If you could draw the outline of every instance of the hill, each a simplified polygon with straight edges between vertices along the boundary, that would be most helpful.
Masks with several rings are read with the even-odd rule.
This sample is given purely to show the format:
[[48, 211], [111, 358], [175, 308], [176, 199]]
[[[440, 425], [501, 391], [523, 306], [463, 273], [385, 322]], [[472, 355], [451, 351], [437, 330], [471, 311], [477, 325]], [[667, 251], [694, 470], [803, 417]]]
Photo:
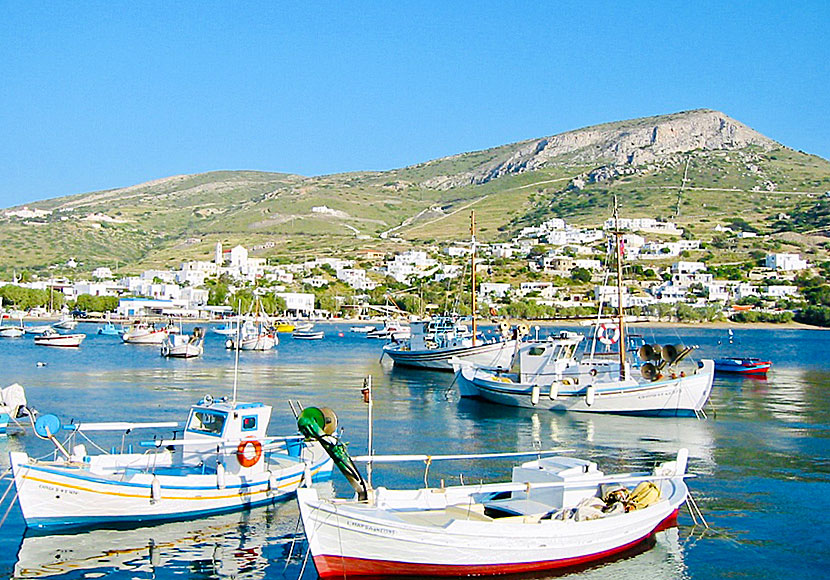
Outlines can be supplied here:
[[[10, 251], [0, 270], [6, 276], [21, 269], [44, 270], [73, 258], [87, 271], [101, 265], [119, 265], [121, 271], [176, 265], [184, 259], [209, 259], [216, 241], [254, 248], [254, 255], [295, 260], [310, 255], [345, 255], [363, 248], [394, 250], [404, 245], [467, 237], [468, 208], [476, 208], [480, 238], [489, 241], [506, 239], [521, 228], [557, 216], [576, 224], [599, 224], [608, 216], [611, 193], [619, 196], [623, 216], [670, 218], [708, 242], [720, 261], [739, 259], [755, 250], [796, 250], [814, 259], [827, 259], [827, 192], [830, 188], [830, 162], [788, 148], [717, 111], [697, 110], [674, 114], [610, 123], [475, 152], [465, 153], [385, 172], [359, 172], [311, 177], [249, 171], [225, 171], [170, 177], [126, 188], [62, 197], [28, 205], [29, 213], [13, 208], [0, 218], [0, 243]], [[732, 223], [768, 235], [747, 242], [723, 241], [715, 226]]]

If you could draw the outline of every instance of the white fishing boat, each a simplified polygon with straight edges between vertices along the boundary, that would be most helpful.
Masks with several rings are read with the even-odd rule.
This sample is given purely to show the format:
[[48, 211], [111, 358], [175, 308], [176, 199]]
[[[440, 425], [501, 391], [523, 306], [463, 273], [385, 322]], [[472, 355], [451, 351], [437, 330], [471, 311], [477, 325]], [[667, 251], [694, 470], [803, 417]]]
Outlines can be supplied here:
[[349, 327], [350, 332], [355, 333], [366, 334], [369, 332], [377, 329], [377, 327], [373, 325], [357, 325]]
[[295, 328], [295, 329], [292, 333], [292, 338], [300, 340], [319, 340], [324, 338], [324, 331], [320, 330], [315, 330], [313, 324], [307, 324]]
[[78, 321], [70, 316], [63, 316], [60, 320], [52, 325], [53, 328], [63, 330], [73, 330], [78, 326]]
[[32, 326], [25, 326], [23, 327], [26, 334], [39, 335], [44, 333], [52, 329], [52, 325], [36, 325]]
[[[616, 324], [602, 323], [597, 326], [590, 353], [579, 360], [575, 358], [576, 345], [583, 337], [569, 332], [545, 341], [534, 340], [522, 344], [516, 353], [510, 371], [493, 370], [459, 360], [454, 361], [457, 383], [461, 397], [477, 397], [496, 403], [511, 406], [580, 412], [667, 416], [704, 416], [703, 408], [710, 396], [714, 375], [714, 363], [711, 359], [692, 364], [686, 359], [696, 346], [641, 344], [635, 357], [629, 350], [625, 322], [622, 293], [622, 251], [620, 230], [614, 230], [615, 252], [617, 260], [618, 320]], [[595, 350], [596, 342], [609, 346], [617, 344], [617, 351], [611, 356], [603, 356]], [[615, 220], [617, 215], [615, 199]]]
[[237, 349], [247, 351], [266, 351], [275, 348], [279, 343], [279, 339], [276, 333], [274, 326], [262, 307], [261, 302], [257, 299], [248, 315], [237, 320], [237, 332], [225, 341], [226, 349]]
[[[266, 434], [272, 407], [260, 403], [246, 403], [207, 396], [191, 407], [182, 438], [156, 438], [138, 443], [145, 451], [135, 452], [129, 447], [109, 453], [89, 454], [84, 443], [92, 433], [107, 431], [125, 434], [138, 430], [176, 428], [178, 423], [63, 423], [54, 415], [41, 415], [33, 426], [38, 437], [51, 440], [55, 447], [55, 458], [50, 460], [36, 459], [23, 452], [11, 452], [10, 462], [26, 527], [46, 529], [122, 524], [137, 525], [160, 521], [186, 519], [248, 508], [288, 498], [300, 485], [330, 478], [332, 463], [317, 442], [305, 442], [302, 436], [272, 437]], [[68, 443], [58, 441], [57, 436], [63, 430], [73, 434]]]
[[86, 337], [86, 334], [80, 333], [62, 334], [51, 328], [41, 334], [34, 336], [34, 343], [40, 346], [63, 347], [79, 347]]
[[391, 321], [386, 321], [383, 327], [379, 328], [374, 328], [366, 333], [366, 338], [386, 340], [404, 340], [409, 338], [411, 333], [410, 325]]
[[201, 327], [194, 327], [192, 335], [176, 334], [170, 334], [164, 341], [161, 346], [160, 352], [162, 356], [173, 358], [193, 358], [203, 355], [203, 350], [204, 334]]
[[20, 385], [15, 383], [4, 388], [0, 389], [0, 435], [5, 435], [8, 431], [9, 424], [24, 414], [27, 403], [24, 388]]
[[0, 338], [18, 338], [22, 336], [25, 332], [25, 328], [23, 326], [21, 320], [21, 324], [17, 326], [0, 324]]
[[[342, 445], [325, 443], [326, 435], [316, 435], [357, 492], [353, 499], [323, 499], [312, 489], [298, 489], [297, 498], [311, 556], [320, 578], [416, 576], [460, 576], [528, 573], [576, 566], [599, 561], [640, 545], [662, 529], [674, 525], [679, 510], [687, 498], [686, 474], [687, 452], [681, 448], [674, 460], [661, 463], [650, 472], [602, 473], [594, 462], [564, 456], [540, 457], [514, 467], [510, 481], [415, 489], [373, 489], [363, 478]], [[422, 456], [354, 458], [375, 464], [386, 461], [424, 461], [428, 464], [440, 459], [469, 459], [476, 456]], [[302, 414], [299, 423], [302, 433], [314, 435], [315, 427], [304, 424]]]
[[169, 331], [167, 327], [158, 327], [153, 323], [136, 322], [128, 328], [122, 335], [122, 341], [127, 344], [156, 345], [160, 346], [169, 335]]
[[474, 335], [459, 316], [437, 316], [425, 321], [410, 322], [411, 334], [408, 340], [390, 342], [383, 347], [383, 353], [391, 358], [395, 365], [449, 371], [454, 370], [450, 360], [454, 359], [488, 368], [508, 368], [518, 345], [518, 337], [511, 338], [506, 323], [499, 338], [487, 340], [480, 335]]

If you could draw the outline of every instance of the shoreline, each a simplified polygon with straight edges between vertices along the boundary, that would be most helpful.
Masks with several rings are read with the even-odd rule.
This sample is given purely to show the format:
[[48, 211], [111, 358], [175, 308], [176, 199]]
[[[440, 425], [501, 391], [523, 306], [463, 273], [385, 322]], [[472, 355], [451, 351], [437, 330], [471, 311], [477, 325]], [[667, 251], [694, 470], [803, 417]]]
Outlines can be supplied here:
[[[828, 331], [830, 328], [817, 326], [796, 322], [776, 323], [764, 322], [741, 323], [729, 321], [705, 322], [678, 322], [666, 321], [633, 320], [625, 322], [627, 327], [646, 327], [669, 328], [676, 327], [698, 327], [708, 329], [762, 329], [813, 330]], [[588, 327], [594, 325], [597, 319], [568, 319], [554, 320], [502, 319], [512, 326], [526, 324], [530, 327]], [[383, 325], [387, 319], [382, 317], [374, 317], [369, 319], [349, 318], [297, 319], [285, 319], [294, 324], [309, 323], [326, 323], [360, 325]], [[90, 318], [76, 318], [78, 323], [103, 324], [109, 322], [121, 326], [128, 325], [139, 318]], [[225, 324], [228, 320], [220, 319], [171, 319], [176, 322], [195, 325]], [[50, 323], [59, 321], [61, 316], [44, 316], [42, 317], [23, 317], [23, 322], [34, 323]], [[143, 317], [139, 320], [159, 323], [170, 321], [170, 317]], [[477, 325], [497, 324], [503, 320], [496, 321], [486, 318], [477, 319]], [[615, 318], [607, 317], [602, 320], [608, 323], [615, 323]], [[8, 324], [12, 319], [4, 319], [4, 323]]]

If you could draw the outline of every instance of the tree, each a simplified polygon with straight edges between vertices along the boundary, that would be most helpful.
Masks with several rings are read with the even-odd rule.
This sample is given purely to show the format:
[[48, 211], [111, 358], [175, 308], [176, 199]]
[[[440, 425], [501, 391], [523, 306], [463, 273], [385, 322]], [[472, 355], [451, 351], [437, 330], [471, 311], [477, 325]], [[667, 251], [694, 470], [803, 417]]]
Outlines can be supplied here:
[[589, 269], [578, 267], [571, 271], [571, 279], [577, 282], [584, 283], [589, 283], [592, 279], [592, 275]]

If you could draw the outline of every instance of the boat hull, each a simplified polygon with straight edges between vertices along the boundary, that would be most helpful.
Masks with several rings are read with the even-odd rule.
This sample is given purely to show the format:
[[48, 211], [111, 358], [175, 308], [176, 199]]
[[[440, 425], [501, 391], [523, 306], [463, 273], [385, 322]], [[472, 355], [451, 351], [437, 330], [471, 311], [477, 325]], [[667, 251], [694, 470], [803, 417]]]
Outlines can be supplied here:
[[353, 576], [457, 576], [525, 573], [570, 567], [602, 560], [634, 547], [657, 532], [673, 524], [685, 495], [684, 491], [671, 501], [663, 501], [637, 513], [576, 523], [548, 520], [530, 522], [521, 517], [511, 523], [503, 523], [458, 519], [442, 526], [422, 526], [396, 522], [391, 518], [377, 517], [373, 512], [383, 511], [370, 507], [365, 510], [344, 509], [339, 505], [317, 501], [315, 490], [298, 490], [298, 500], [314, 563], [321, 578], [339, 578]]
[[25, 333], [24, 329], [17, 327], [8, 326], [4, 327], [0, 327], [0, 338], [16, 338], [20, 337]]
[[68, 334], [66, 335], [42, 335], [34, 337], [34, 343], [39, 346], [62, 347], [79, 347], [85, 338], [86, 334]]
[[722, 373], [748, 375], [766, 375], [771, 366], [771, 362], [757, 359], [715, 359], [715, 372]]
[[161, 345], [169, 335], [166, 331], [153, 331], [155, 332], [141, 333], [137, 333], [127, 332], [122, 335], [123, 342], [130, 344], [157, 345]]
[[[59, 465], [31, 462], [25, 453], [11, 453], [10, 458], [21, 509], [27, 526], [31, 528], [50, 529], [81, 527], [119, 523], [136, 525], [154, 522], [187, 519], [245, 509], [286, 499], [292, 495], [303, 481], [305, 465], [300, 461], [287, 468], [245, 476], [226, 474], [222, 488], [215, 473], [178, 475], [167, 475], [140, 470], [118, 472], [111, 475], [94, 473], [80, 464]], [[313, 482], [330, 479], [332, 463], [327, 459], [316, 463], [310, 469]]]
[[590, 385], [557, 386], [555, 397], [551, 396], [551, 387], [497, 379], [492, 373], [484, 372], [468, 365], [457, 365], [456, 382], [462, 397], [476, 397], [495, 403], [509, 406], [563, 411], [648, 416], [695, 416], [700, 412], [708, 399], [712, 388], [714, 362], [706, 359], [696, 374], [640, 383], [632, 380], [621, 384], [609, 383], [597, 383], [591, 396], [589, 392]]
[[457, 359], [464, 363], [485, 367], [505, 369], [509, 367], [516, 348], [516, 340], [509, 340], [492, 343], [484, 343], [473, 346], [466, 346], [420, 350], [407, 350], [397, 345], [387, 345], [384, 349], [384, 353], [392, 359], [395, 365], [418, 368], [448, 371], [453, 371], [453, 366], [450, 359]]

